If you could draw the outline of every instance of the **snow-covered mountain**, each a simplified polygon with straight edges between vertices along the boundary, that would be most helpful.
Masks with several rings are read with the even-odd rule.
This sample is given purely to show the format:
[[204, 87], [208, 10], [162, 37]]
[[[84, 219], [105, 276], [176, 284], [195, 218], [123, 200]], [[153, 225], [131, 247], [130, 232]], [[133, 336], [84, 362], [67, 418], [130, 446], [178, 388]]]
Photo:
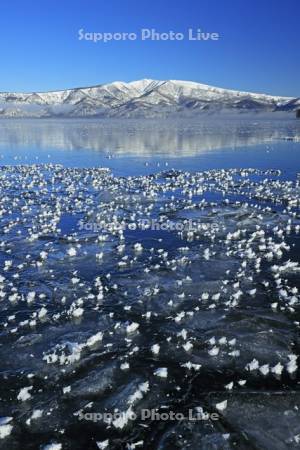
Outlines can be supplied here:
[[176, 115], [193, 116], [205, 112], [223, 112], [227, 111], [248, 112], [293, 111], [300, 108], [300, 98], [282, 97], [228, 90], [194, 82], [174, 80], [160, 81], [147, 79], [127, 83], [118, 82], [90, 87], [70, 89], [59, 91], [24, 93], [0, 93], [0, 117], [32, 117], [36, 118], [47, 117], [162, 117]]

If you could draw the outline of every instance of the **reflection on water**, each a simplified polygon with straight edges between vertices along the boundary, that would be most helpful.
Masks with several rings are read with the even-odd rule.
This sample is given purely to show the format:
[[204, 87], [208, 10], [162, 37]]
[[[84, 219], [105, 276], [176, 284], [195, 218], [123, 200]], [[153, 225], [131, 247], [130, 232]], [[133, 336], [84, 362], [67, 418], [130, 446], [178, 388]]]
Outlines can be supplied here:
[[174, 156], [193, 156], [205, 151], [230, 147], [233, 148], [280, 140], [286, 137], [297, 138], [300, 134], [300, 122], [295, 119], [279, 120], [244, 119], [240, 120], [223, 120], [210, 118], [210, 120], [195, 121], [185, 120], [177, 121], [165, 120], [161, 121], [153, 120], [96, 120], [0, 120], [0, 148], [6, 149], [25, 148], [45, 149], [52, 148], [67, 150], [87, 149], [122, 155], [149, 156], [153, 155], [168, 154]]

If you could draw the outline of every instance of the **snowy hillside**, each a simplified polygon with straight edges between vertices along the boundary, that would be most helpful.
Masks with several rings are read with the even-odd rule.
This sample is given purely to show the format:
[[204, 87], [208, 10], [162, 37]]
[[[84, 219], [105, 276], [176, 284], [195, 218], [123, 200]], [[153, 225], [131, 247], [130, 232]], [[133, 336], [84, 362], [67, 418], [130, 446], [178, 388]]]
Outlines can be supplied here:
[[300, 107], [300, 98], [282, 97], [228, 90], [194, 82], [173, 80], [161, 81], [144, 79], [128, 83], [120, 82], [90, 87], [48, 92], [20, 93], [0, 93], [0, 117], [141, 117], [162, 117], [172, 115], [196, 115], [204, 112], [235, 111], [239, 112], [246, 111], [294, 111]]

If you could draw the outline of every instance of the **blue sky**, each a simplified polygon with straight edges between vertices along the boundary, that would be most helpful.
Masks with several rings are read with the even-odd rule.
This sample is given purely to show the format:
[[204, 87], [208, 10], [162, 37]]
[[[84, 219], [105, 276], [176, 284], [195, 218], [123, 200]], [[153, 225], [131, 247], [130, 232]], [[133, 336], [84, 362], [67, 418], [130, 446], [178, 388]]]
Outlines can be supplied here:
[[[0, 52], [1, 58], [0, 91], [27, 91], [50, 90], [98, 84], [119, 80], [130, 81], [142, 78], [191, 80], [223, 87], [282, 95], [300, 96], [300, 0], [108, 0], [0, 0]], [[133, 41], [102, 43], [96, 44], [78, 39], [78, 30], [82, 28], [86, 31], [99, 32], [138, 32], [142, 28], [154, 28], [161, 32], [172, 30], [185, 33], [189, 27], [200, 28], [204, 31], [220, 33], [220, 40], [213, 42], [169, 41]]]

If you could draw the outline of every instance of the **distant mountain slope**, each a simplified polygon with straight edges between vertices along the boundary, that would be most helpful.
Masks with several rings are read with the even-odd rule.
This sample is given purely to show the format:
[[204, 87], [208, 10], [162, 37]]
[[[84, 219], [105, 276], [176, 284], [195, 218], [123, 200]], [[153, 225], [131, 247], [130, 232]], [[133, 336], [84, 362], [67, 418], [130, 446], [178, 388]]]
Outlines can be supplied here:
[[173, 115], [195, 115], [205, 112], [231, 111], [246, 112], [294, 111], [300, 108], [300, 98], [282, 97], [228, 90], [194, 82], [174, 80], [161, 81], [145, 79], [128, 83], [119, 82], [91, 87], [70, 89], [60, 91], [25, 93], [0, 93], [0, 117], [33, 117], [37, 118], [48, 117], [163, 117]]

